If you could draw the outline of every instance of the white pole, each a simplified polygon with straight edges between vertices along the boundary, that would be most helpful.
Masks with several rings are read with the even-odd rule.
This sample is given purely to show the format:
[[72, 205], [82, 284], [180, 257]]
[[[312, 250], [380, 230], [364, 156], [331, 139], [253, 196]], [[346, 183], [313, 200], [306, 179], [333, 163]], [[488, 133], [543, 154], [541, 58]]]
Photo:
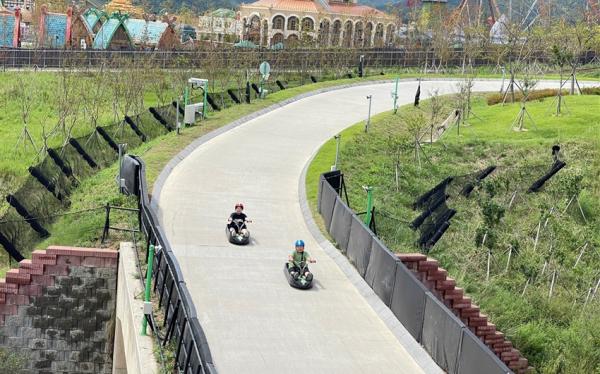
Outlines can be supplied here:
[[549, 298], [553, 297], [552, 296], [553, 291], [556, 277], [556, 270], [554, 270], [553, 274], [550, 288], [549, 293]]
[[526, 290], [529, 284], [530, 280], [530, 278], [528, 278], [525, 285], [523, 290], [521, 296], [524, 296]]
[[366, 98], [369, 100], [368, 115], [367, 122], [365, 128], [365, 132], [369, 132], [368, 131], [370, 124], [371, 106], [372, 99], [372, 95], [368, 95]]
[[336, 139], [336, 149], [335, 162], [333, 166], [331, 167], [331, 171], [333, 171], [337, 170], [339, 158], [339, 151], [341, 135], [339, 134], [334, 136], [334, 139]]
[[534, 245], [534, 249], [533, 249], [535, 253], [538, 243], [539, 235], [541, 227], [541, 220], [538, 225], [537, 232]]
[[587, 248], [588, 242], [586, 242], [583, 246], [582, 251], [581, 249], [580, 253], [577, 258], [573, 268], [575, 268], [580, 260], [586, 248]]
[[490, 281], [489, 280], [490, 271], [491, 255], [491, 250], [488, 250], [487, 268], [486, 278], [486, 282]]

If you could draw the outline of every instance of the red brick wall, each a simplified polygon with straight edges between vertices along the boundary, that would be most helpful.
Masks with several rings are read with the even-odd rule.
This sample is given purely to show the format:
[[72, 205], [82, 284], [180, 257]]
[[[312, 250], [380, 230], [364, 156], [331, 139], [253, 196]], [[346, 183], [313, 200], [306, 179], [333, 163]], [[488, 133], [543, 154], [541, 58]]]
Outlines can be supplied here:
[[521, 355], [519, 351], [512, 347], [512, 343], [506, 338], [502, 332], [498, 331], [495, 325], [489, 321], [487, 316], [481, 312], [478, 306], [472, 302], [471, 298], [465, 295], [463, 289], [457, 286], [456, 281], [448, 276], [448, 272], [439, 266], [438, 261], [421, 254], [398, 254], [399, 258], [433, 294], [449, 308], [467, 325], [469, 329], [482, 340], [509, 368], [517, 373], [526, 373], [532, 370], [528, 364], [528, 360]]

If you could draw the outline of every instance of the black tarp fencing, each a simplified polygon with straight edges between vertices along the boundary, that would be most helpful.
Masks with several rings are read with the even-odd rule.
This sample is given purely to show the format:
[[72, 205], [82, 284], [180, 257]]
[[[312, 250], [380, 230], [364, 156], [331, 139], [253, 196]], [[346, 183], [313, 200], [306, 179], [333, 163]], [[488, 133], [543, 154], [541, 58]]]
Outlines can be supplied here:
[[394, 290], [390, 309], [407, 330], [418, 342], [422, 342], [422, 332], [425, 306], [428, 290], [403, 263], [399, 262], [397, 264]]
[[458, 363], [458, 368], [457, 373], [462, 374], [505, 374], [513, 372], [474, 334], [470, 330], [465, 328], [462, 332], [463, 333]]
[[[328, 172], [320, 177], [318, 200], [319, 210], [325, 221], [328, 232], [332, 235], [342, 250], [348, 234], [345, 254], [361, 275], [417, 342], [421, 343], [437, 364], [448, 373], [469, 374], [490, 374], [511, 373], [507, 366], [476, 336], [440, 301], [415, 276], [365, 225], [337, 195], [336, 191], [329, 182], [339, 184], [343, 177], [340, 173], [327, 179]], [[415, 205], [420, 207], [433, 193], [429, 193], [422, 197]], [[434, 189], [440, 189], [450, 181], [445, 180]]]
[[318, 213], [322, 213], [321, 207], [321, 203], [323, 196], [322, 189], [326, 182], [325, 178], [321, 175], [321, 176], [318, 183], [318, 187], [317, 204], [317, 209]]
[[[351, 219], [351, 225], [349, 241], [346, 254], [349, 260], [356, 268], [361, 276], [364, 278], [366, 273], [370, 257], [372, 242], [374, 238], [374, 234], [363, 223], [358, 216], [354, 215]], [[327, 184], [324, 187], [324, 191], [326, 191]]]
[[432, 294], [428, 293], [426, 299], [421, 343], [429, 353], [437, 364], [445, 371], [449, 373], [457, 373], [458, 358], [463, 334], [462, 330], [466, 327], [462, 321], [454, 314], [448, 313], [448, 309]]
[[[141, 145], [143, 141], [133, 128], [130, 123], [149, 140], [169, 132], [148, 110], [138, 115], [129, 116], [129, 123], [121, 121], [114, 124], [100, 127], [89, 126], [89, 132], [77, 138], [72, 138], [62, 146], [48, 151], [48, 157], [44, 157], [41, 162], [29, 168], [31, 176], [12, 194], [14, 201], [21, 205], [44, 231], [49, 230], [57, 214], [65, 210], [70, 204], [68, 197], [78, 185], [79, 181], [114, 163], [119, 157], [114, 147], [120, 143], [126, 143], [130, 149]], [[4, 247], [14, 259], [22, 258], [21, 254], [15, 257], [16, 252], [29, 250], [45, 236], [33, 229], [21, 212], [11, 208], [0, 218], [0, 233], [5, 240], [0, 244], [0, 248]], [[166, 108], [157, 108], [158, 111]]]
[[321, 208], [321, 214], [323, 218], [325, 225], [326, 229], [329, 231], [333, 214], [334, 206], [336, 201], [337, 195], [336, 191], [328, 183], [324, 183], [322, 187]]
[[346, 254], [346, 252], [350, 235], [351, 221], [354, 214], [348, 206], [343, 202], [339, 196], [336, 199], [336, 200], [329, 232], [336, 242], [342, 253]]
[[394, 290], [396, 275], [396, 268], [399, 261], [398, 257], [390, 251], [385, 246], [378, 238], [373, 238], [371, 248], [370, 258], [368, 264], [365, 276], [365, 280], [373, 290], [386, 305], [390, 307]]

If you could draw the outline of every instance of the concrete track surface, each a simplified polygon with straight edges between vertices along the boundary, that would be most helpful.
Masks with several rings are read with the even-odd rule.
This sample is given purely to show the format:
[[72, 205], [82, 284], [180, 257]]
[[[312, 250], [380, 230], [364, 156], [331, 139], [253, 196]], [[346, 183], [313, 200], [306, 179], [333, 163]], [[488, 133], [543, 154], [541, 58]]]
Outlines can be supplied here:
[[[387, 326], [331, 258], [324, 252], [308, 229], [300, 206], [299, 180], [305, 166], [323, 143], [345, 128], [366, 118], [368, 106], [367, 95], [373, 95], [372, 114], [392, 110], [392, 82], [340, 89], [307, 97], [260, 116], [203, 143], [173, 169], [162, 187], [158, 201], [163, 226], [179, 261], [209, 344], [218, 373], [404, 373], [435, 372], [439, 369], [422, 369]], [[318, 261], [311, 266], [316, 281], [313, 290], [302, 291], [291, 288], [284, 277], [283, 265], [296, 239], [305, 239], [307, 251]], [[252, 243], [242, 248], [228, 243], [224, 230], [226, 221], [236, 202], [244, 202], [249, 217], [255, 221], [250, 226]], [[423, 100], [436, 88], [442, 94], [457, 92], [457, 81], [423, 81], [421, 91]], [[399, 84], [399, 105], [413, 102], [417, 81], [406, 81]], [[499, 91], [500, 81], [477, 81], [473, 91]], [[538, 87], [558, 86], [550, 82], [541, 82]]]

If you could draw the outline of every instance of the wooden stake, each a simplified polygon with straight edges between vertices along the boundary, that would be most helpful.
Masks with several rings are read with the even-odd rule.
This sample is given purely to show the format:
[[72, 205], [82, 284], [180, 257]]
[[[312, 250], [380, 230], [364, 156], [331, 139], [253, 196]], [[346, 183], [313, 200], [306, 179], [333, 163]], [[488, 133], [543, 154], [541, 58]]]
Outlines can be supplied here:
[[509, 203], [508, 208], [510, 210], [515, 199], [517, 194], [517, 191], [514, 191], [511, 198]]
[[546, 260], [543, 267], [543, 268], [540, 275], [544, 275], [548, 262]]
[[521, 295], [521, 297], [523, 297], [530, 282], [531, 278], [528, 278], [525, 285]]
[[554, 270], [553, 274], [550, 288], [549, 293], [549, 298], [553, 297], [552, 296], [553, 291], [556, 277], [556, 270]]
[[600, 285], [600, 278], [599, 278], [597, 283], [594, 289], [592, 296], [592, 299], [593, 301], [597, 293], [598, 289]]
[[589, 288], [584, 304], [584, 306], [586, 306], [590, 297], [590, 296], [592, 292], [592, 288]]
[[580, 260], [586, 248], [587, 248], [588, 242], [586, 242], [583, 246], [583, 247], [580, 253], [577, 258], [576, 263], [575, 263], [573, 268], [575, 268]]
[[396, 162], [395, 169], [395, 176], [396, 190], [398, 193], [399, 189], [399, 164], [400, 163]]
[[567, 211], [573, 201], [575, 197], [575, 195], [573, 195], [569, 201], [566, 207], [563, 212], [563, 214]]
[[509, 267], [512, 253], [513, 248], [511, 244], [509, 251], [507, 263], [505, 271], [508, 272]]
[[[544, 228], [546, 228], [549, 221], [549, 217], [550, 218], [549, 216], [545, 221], [544, 226]], [[554, 207], [553, 206], [550, 210], [550, 214], [551, 216], [554, 210]]]
[[588, 223], [587, 219], [584, 213], [578, 198], [575, 198], [575, 199], [577, 203], [582, 216], [586, 224]]
[[537, 232], [534, 245], [534, 251], [535, 253], [538, 243], [539, 237], [541, 226], [541, 220], [538, 225]]
[[490, 270], [491, 258], [491, 250], [488, 250], [487, 270], [486, 277], [486, 282], [489, 281]]

